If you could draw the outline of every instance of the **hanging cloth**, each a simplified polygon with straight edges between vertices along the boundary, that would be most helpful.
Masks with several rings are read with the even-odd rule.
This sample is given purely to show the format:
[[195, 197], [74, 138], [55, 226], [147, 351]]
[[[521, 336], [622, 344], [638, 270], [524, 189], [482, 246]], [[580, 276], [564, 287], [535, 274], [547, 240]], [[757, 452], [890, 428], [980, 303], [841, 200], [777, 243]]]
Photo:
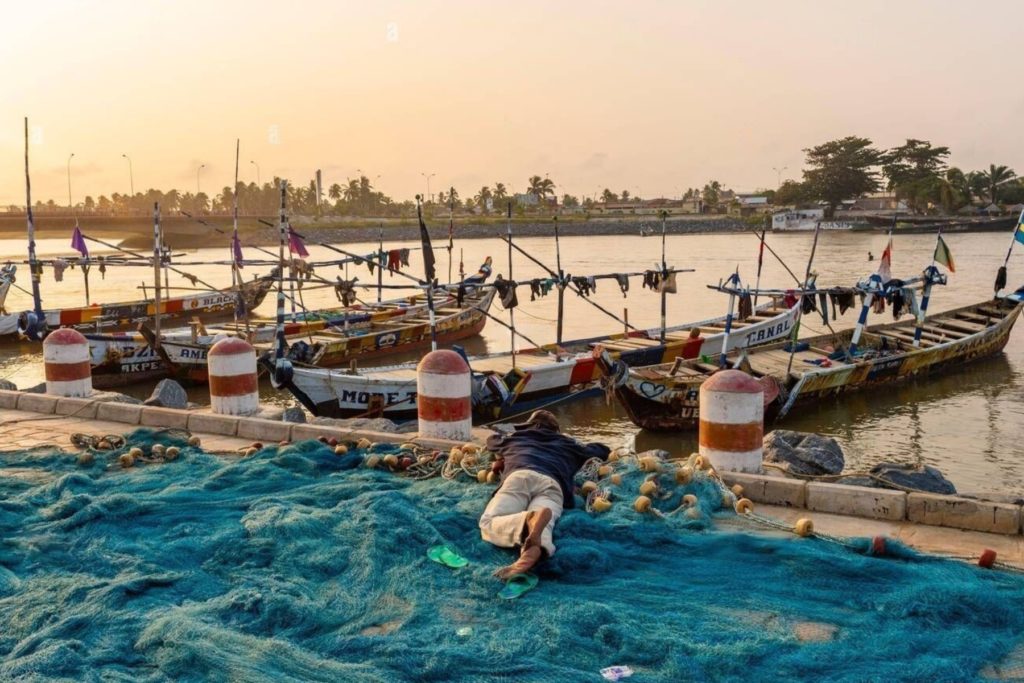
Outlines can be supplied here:
[[621, 274], [615, 274], [614, 277], [619, 286], [622, 293], [625, 298], [629, 289], [629, 280], [627, 275]]
[[401, 255], [400, 250], [396, 249], [388, 251], [387, 258], [387, 267], [389, 274], [393, 274], [396, 271], [400, 270], [401, 266]]
[[671, 293], [677, 293], [676, 277], [676, 273], [672, 272], [664, 276], [659, 283], [658, 288], [658, 292]]
[[753, 313], [752, 299], [749, 291], [745, 291], [739, 295], [737, 315], [739, 321], [743, 321], [750, 317]]
[[494, 282], [495, 289], [498, 293], [501, 304], [507, 310], [515, 307], [519, 304], [516, 292], [516, 283], [512, 281], [506, 280], [499, 274]]
[[784, 297], [784, 304], [787, 309], [791, 308], [797, 303], [797, 299], [796, 294], [793, 290], [787, 290]]
[[823, 324], [827, 326], [829, 322], [828, 313], [828, 293], [825, 291], [820, 291], [818, 295], [819, 303], [819, 312], [821, 315], [823, 320]]
[[408, 267], [410, 264], [410, 248], [404, 248], [399, 250], [399, 255], [400, 261], [402, 265]]
[[815, 299], [813, 294], [807, 294], [802, 297], [801, 305], [802, 313], [807, 314], [817, 310]]
[[577, 295], [583, 297], [589, 297], [591, 290], [590, 278], [582, 276], [572, 277], [570, 279], [577, 291]]
[[884, 313], [885, 309], [885, 298], [882, 296], [876, 296], [873, 301], [872, 305], [872, 309], [875, 314], [879, 314]]
[[96, 258], [99, 262], [99, 271], [101, 275], [101, 279], [105, 280], [106, 267], [105, 258], [104, 256], [100, 256]]
[[920, 310], [915, 291], [912, 288], [906, 287], [903, 290], [903, 295], [907, 305], [908, 312], [916, 318], [920, 314]]
[[61, 258], [57, 258], [52, 263], [54, 272], [55, 282], [63, 282], [63, 275], [68, 266], [68, 261]]
[[337, 298], [345, 307], [349, 307], [354, 303], [356, 298], [354, 288], [355, 282], [359, 279], [345, 280], [338, 276], [336, 278], [337, 281], [334, 287]]
[[541, 296], [547, 296], [552, 289], [556, 281], [552, 278], [547, 278], [541, 281]]
[[892, 306], [892, 312], [894, 320], [898, 320], [904, 312], [905, 300], [902, 288], [891, 291], [893, 292], [890, 295], [890, 302]]
[[539, 297], [544, 296], [541, 292], [541, 284], [540, 279], [532, 279], [529, 283], [531, 294], [530, 301], [535, 301]]

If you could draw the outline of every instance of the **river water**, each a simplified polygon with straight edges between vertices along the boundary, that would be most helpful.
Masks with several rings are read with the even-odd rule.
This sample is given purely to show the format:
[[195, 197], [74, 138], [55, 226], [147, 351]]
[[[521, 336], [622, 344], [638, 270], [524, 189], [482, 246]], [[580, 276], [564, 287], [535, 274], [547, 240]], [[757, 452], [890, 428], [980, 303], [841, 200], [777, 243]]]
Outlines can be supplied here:
[[[943, 376], [850, 395], [789, 416], [783, 427], [836, 437], [846, 453], [848, 470], [863, 470], [880, 461], [923, 463], [939, 467], [962, 492], [1024, 496], [1024, 331], [1014, 330], [1004, 353]], [[697, 271], [678, 275], [679, 292], [668, 297], [669, 325], [724, 315], [727, 297], [705, 288], [738, 268], [744, 281], [752, 284], [756, 273], [757, 239], [749, 234], [668, 236], [668, 265]], [[991, 295], [994, 276], [1009, 244], [1009, 233], [976, 233], [945, 236], [958, 269], [933, 296], [931, 307], [934, 312], [976, 302]], [[573, 435], [643, 449], [656, 447], [683, 454], [696, 450], [696, 434], [662, 435], [640, 431], [618, 407], [595, 398], [554, 407]], [[575, 275], [646, 270], [660, 262], [661, 239], [636, 236], [563, 237], [561, 244], [563, 269]], [[813, 263], [821, 286], [851, 285], [876, 267], [866, 259], [869, 251], [880, 257], [887, 238], [879, 233], [824, 232]], [[614, 281], [600, 281], [593, 300], [620, 317], [627, 308], [630, 323], [640, 328], [659, 325], [659, 297], [634, 278], [625, 298]], [[519, 288], [520, 307], [515, 310], [515, 327], [538, 344], [554, 341], [557, 309], [555, 294], [531, 302], [528, 288]], [[103, 280], [94, 268], [89, 278], [94, 302], [142, 298], [141, 283], [151, 283], [151, 270], [144, 268], [110, 269]], [[567, 340], [620, 331], [623, 326], [567, 291], [563, 337]], [[935, 241], [933, 235], [900, 235], [895, 241], [892, 272], [895, 277], [912, 277], [931, 261]], [[25, 388], [42, 380], [42, 358], [28, 345], [0, 347], [0, 375]], [[460, 254], [468, 272], [474, 272], [486, 256], [494, 257], [495, 272], [508, 273], [508, 247], [497, 238], [457, 241], [452, 272], [458, 274]], [[49, 270], [43, 277], [44, 306], [82, 305], [84, 298], [81, 273], [69, 270], [58, 284]], [[811, 250], [811, 234], [770, 235], [768, 241], [801, 278]], [[510, 332], [491, 321], [480, 338], [464, 343], [471, 354], [508, 350]], [[545, 265], [556, 266], [554, 239], [531, 237], [515, 242]], [[794, 284], [784, 268], [766, 252], [762, 286], [784, 288]], [[183, 265], [183, 269], [217, 286], [227, 286], [231, 277], [224, 267]], [[518, 253], [513, 256], [513, 278], [520, 280], [547, 276], [541, 268]], [[309, 308], [337, 305], [333, 290], [305, 290], [303, 299]], [[1014, 288], [1024, 281], [1024, 247], [1010, 261], [1010, 286]], [[226, 258], [227, 249], [187, 252], [179, 261], [206, 261]], [[23, 258], [23, 240], [0, 240], [0, 258]], [[40, 240], [40, 255], [67, 253], [66, 240]], [[20, 311], [30, 307], [30, 297], [13, 290], [7, 300], [7, 310]], [[349, 277], [358, 275], [361, 284], [377, 282], [365, 266], [350, 266]], [[437, 271], [442, 280], [448, 273], [448, 251], [437, 247]], [[821, 320], [814, 315], [805, 321], [804, 334], [821, 332]], [[311, 245], [312, 260], [336, 258], [328, 249]], [[264, 397], [267, 402], [286, 403], [290, 400], [265, 386]], [[376, 245], [352, 244], [342, 247], [356, 253], [369, 253]], [[855, 312], [849, 312], [832, 327], [851, 327], [855, 321]], [[257, 312], [273, 316], [275, 302], [270, 296]], [[421, 253], [412, 252], [413, 272], [421, 272]], [[333, 266], [318, 272], [330, 279], [342, 272]], [[506, 322], [509, 315], [496, 304], [491, 312]], [[193, 401], [205, 401], [205, 389], [192, 390]], [[151, 387], [135, 387], [130, 393], [146, 396]], [[401, 278], [384, 276], [384, 284], [403, 284]], [[262, 258], [255, 250], [246, 249], [246, 258]], [[171, 286], [190, 284], [172, 275]], [[417, 244], [385, 243], [385, 249]], [[376, 292], [365, 292], [361, 298], [374, 301]], [[892, 320], [889, 311], [873, 321]], [[18, 282], [27, 287], [27, 273]]]

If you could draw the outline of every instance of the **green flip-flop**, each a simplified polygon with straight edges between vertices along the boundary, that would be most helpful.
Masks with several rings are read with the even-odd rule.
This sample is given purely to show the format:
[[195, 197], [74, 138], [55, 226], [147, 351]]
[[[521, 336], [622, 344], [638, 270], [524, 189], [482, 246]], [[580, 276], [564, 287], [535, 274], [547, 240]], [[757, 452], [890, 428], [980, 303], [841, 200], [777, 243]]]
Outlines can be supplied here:
[[453, 569], [457, 569], [467, 566], [469, 562], [448, 545], [437, 545], [428, 549], [427, 554], [428, 558], [438, 563]]
[[498, 594], [498, 597], [507, 600], [517, 599], [537, 586], [539, 581], [538, 577], [533, 574], [527, 573], [513, 575], [509, 578], [506, 584]]

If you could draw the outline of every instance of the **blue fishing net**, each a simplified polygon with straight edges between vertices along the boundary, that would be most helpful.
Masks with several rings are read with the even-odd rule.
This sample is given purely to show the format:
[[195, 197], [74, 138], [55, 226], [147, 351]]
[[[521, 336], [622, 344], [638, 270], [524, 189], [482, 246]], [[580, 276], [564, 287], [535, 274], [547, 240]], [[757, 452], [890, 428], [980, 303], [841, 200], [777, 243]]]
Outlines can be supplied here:
[[[539, 572], [539, 586], [515, 601], [500, 601], [491, 571], [513, 559], [510, 553], [481, 542], [476, 523], [494, 487], [470, 482], [466, 476], [417, 480], [362, 466], [364, 451], [339, 456], [318, 441], [263, 449], [249, 458], [225, 457], [189, 447], [179, 435], [139, 430], [127, 440], [147, 453], [129, 469], [118, 465], [119, 451], [98, 454], [90, 465], [56, 449], [0, 453], [0, 679], [242, 681], [599, 681], [602, 667], [631, 666], [636, 681], [738, 680], [931, 681], [1013, 677], [1024, 672], [1017, 664], [1024, 627], [1024, 580], [1015, 574], [924, 556], [889, 542], [889, 556], [879, 558], [822, 540], [743, 531], [716, 484], [700, 476], [678, 487], [671, 474], [654, 474], [653, 513], [633, 509], [639, 485], [653, 476], [628, 462], [615, 465], [622, 481], [600, 480], [613, 505], [607, 512], [567, 511], [556, 530], [557, 553]], [[428, 547], [448, 542], [471, 562], [454, 571], [425, 558]], [[173, 463], [145, 462], [154, 442], [183, 448]]]

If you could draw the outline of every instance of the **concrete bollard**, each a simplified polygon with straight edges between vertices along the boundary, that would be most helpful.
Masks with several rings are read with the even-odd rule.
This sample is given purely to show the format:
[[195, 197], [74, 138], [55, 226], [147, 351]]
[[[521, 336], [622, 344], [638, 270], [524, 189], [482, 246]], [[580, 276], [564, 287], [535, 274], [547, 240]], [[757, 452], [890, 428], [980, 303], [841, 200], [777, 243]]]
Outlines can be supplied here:
[[214, 344], [207, 356], [211, 406], [213, 413], [236, 416], [246, 416], [258, 413], [260, 409], [259, 402], [256, 355], [254, 347], [246, 340], [232, 337], [223, 339]]
[[472, 420], [471, 381], [470, 368], [461, 355], [449, 350], [438, 350], [427, 353], [417, 366], [417, 397], [419, 437], [466, 441], [471, 438]]
[[43, 343], [43, 351], [47, 394], [64, 397], [87, 397], [92, 394], [91, 367], [88, 341], [80, 332], [69, 328], [62, 328], [53, 332], [46, 337]]
[[716, 470], [760, 473], [763, 455], [764, 398], [762, 385], [746, 373], [731, 369], [715, 373], [701, 385], [700, 392], [699, 453], [708, 459]]

